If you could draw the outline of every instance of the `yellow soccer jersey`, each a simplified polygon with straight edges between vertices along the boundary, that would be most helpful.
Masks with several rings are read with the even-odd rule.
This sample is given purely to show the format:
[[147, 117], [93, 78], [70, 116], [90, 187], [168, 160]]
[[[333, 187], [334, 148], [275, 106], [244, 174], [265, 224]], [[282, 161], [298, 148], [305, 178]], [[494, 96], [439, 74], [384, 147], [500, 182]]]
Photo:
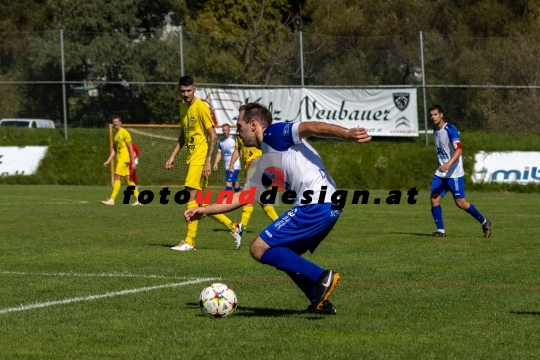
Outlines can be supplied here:
[[240, 138], [238, 135], [236, 138], [236, 145], [242, 152], [242, 161], [245, 172], [247, 169], [253, 160], [254, 160], [262, 155], [262, 150], [258, 149], [255, 147], [246, 147], [243, 142]]
[[187, 155], [186, 160], [186, 164], [199, 165], [204, 165], [208, 150], [207, 129], [213, 127], [210, 110], [206, 104], [202, 100], [195, 98], [193, 103], [190, 107], [187, 103], [182, 103], [180, 106], [180, 124], [183, 128], [186, 151]]
[[132, 140], [129, 132], [123, 128], [120, 128], [116, 133], [114, 137], [115, 150], [117, 162], [124, 162], [129, 163], [130, 161], [129, 146], [128, 148], [127, 143], [132, 142]]

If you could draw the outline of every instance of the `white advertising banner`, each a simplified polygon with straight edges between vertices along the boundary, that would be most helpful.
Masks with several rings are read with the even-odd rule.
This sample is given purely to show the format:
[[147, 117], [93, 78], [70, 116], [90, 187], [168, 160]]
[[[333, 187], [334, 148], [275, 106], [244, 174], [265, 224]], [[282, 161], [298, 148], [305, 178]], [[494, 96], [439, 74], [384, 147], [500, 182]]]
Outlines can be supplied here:
[[268, 107], [272, 114], [275, 122], [284, 122], [319, 121], [340, 125], [348, 128], [365, 127], [371, 136], [418, 136], [417, 94], [415, 89], [373, 90], [343, 89], [216, 89], [197, 88], [197, 96], [206, 102], [210, 107], [217, 125], [229, 124], [235, 126], [237, 118], [239, 106], [248, 102], [258, 102]]
[[34, 173], [38, 167], [40, 162], [45, 155], [48, 148], [47, 146], [29, 146], [23, 147], [9, 146], [7, 147], [0, 147], [0, 176], [19, 175], [30, 175]]
[[474, 173], [472, 177], [473, 182], [491, 182], [508, 183], [512, 182], [524, 184], [531, 183], [540, 183], [540, 152], [525, 152], [514, 151], [510, 152], [494, 152], [488, 153], [484, 152], [480, 152], [475, 155], [475, 164]]
[[304, 95], [301, 106], [302, 112], [302, 121], [321, 121], [340, 125], [348, 128], [357, 127], [364, 127], [371, 136], [418, 136], [417, 98], [415, 89], [401, 90], [336, 90], [304, 89]]

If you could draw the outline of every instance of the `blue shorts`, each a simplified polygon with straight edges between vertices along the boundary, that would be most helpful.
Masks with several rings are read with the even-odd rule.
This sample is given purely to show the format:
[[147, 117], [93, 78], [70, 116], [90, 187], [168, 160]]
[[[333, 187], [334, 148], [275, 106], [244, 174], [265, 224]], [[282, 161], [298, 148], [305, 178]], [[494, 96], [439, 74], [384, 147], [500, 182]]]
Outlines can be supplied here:
[[453, 194], [454, 199], [458, 199], [465, 198], [464, 177], [452, 178], [442, 178], [434, 174], [431, 185], [431, 194], [441, 195], [443, 198], [448, 190]]
[[238, 181], [238, 175], [240, 170], [234, 170], [234, 171], [232, 174], [230, 171], [226, 170], [226, 176], [225, 181], [228, 182], [232, 182], [233, 184]]
[[303, 254], [308, 250], [312, 253], [319, 244], [329, 233], [337, 221], [342, 210], [332, 209], [332, 203], [314, 204], [295, 207], [289, 210], [280, 216], [258, 235], [271, 247], [283, 247], [288, 248], [298, 254]]

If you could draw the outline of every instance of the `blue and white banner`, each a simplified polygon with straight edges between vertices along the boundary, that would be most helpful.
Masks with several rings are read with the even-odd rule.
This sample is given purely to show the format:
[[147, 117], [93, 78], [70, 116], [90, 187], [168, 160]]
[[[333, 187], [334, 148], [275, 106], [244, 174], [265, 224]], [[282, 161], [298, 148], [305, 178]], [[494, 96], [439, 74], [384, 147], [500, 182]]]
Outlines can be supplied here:
[[239, 106], [248, 102], [257, 102], [267, 106], [272, 113], [275, 122], [288, 122], [319, 121], [343, 126], [348, 128], [363, 127], [373, 136], [398, 136], [403, 137], [418, 136], [418, 126], [417, 97], [415, 89], [387, 89], [381, 90], [333, 89], [217, 89], [197, 88], [196, 96], [205, 101], [211, 109], [215, 121], [218, 126], [225, 124], [236, 125]]
[[8, 146], [6, 147], [0, 147], [0, 176], [19, 175], [30, 175], [34, 173], [38, 167], [40, 162], [45, 155], [48, 148], [47, 146], [28, 146], [24, 147]]
[[475, 155], [475, 162], [474, 173], [472, 177], [473, 182], [487, 182], [510, 183], [518, 183], [522, 184], [533, 183], [540, 183], [540, 152], [527, 152], [514, 151], [510, 152], [494, 152], [488, 153], [484, 152], [480, 152]]

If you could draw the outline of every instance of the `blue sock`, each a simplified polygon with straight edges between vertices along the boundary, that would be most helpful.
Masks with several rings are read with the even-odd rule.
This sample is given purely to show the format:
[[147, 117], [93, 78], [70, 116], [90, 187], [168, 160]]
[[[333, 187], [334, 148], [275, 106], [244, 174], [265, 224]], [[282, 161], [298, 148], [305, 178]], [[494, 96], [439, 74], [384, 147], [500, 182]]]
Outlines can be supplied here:
[[442, 209], [440, 206], [436, 206], [431, 208], [432, 215], [434, 219], [435, 224], [437, 228], [437, 230], [444, 230], [444, 227], [442, 215]]
[[287, 272], [286, 272], [293, 281], [301, 290], [309, 300], [311, 303], [315, 302], [316, 294], [316, 288], [314, 282], [313, 282], [307, 278], [297, 273]]
[[472, 203], [471, 202], [469, 209], [465, 210], [482, 224], [484, 223], [485, 219], [483, 215], [478, 211]]
[[324, 271], [324, 269], [298, 255], [288, 248], [280, 247], [276, 247], [265, 250], [260, 260], [261, 263], [271, 265], [282, 271], [293, 273], [297, 273], [305, 277], [315, 283], [320, 277]]
[[236, 188], [234, 190], [235, 192], [239, 192], [243, 189], [240, 187]]
[[233, 190], [233, 188], [229, 186], [226, 186], [225, 190]]

